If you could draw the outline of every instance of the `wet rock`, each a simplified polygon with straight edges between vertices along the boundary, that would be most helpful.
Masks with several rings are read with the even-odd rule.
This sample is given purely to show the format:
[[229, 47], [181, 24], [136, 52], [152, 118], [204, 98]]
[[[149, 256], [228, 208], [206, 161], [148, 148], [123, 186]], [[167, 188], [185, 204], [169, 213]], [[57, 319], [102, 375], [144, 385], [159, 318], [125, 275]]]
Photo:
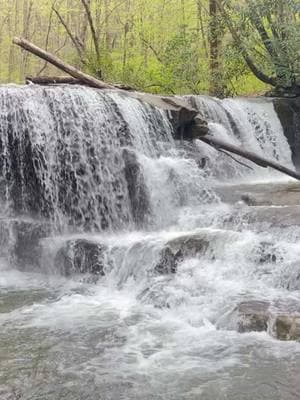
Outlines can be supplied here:
[[132, 215], [135, 222], [138, 227], [142, 226], [146, 223], [148, 218], [151, 213], [151, 209], [148, 190], [145, 182], [143, 174], [142, 169], [137, 159], [135, 152], [125, 149], [123, 152], [123, 156], [125, 164], [125, 175], [127, 182], [131, 206]]
[[300, 190], [300, 184], [297, 180], [292, 182], [282, 182], [268, 183], [268, 185], [259, 183], [255, 184], [242, 184], [236, 185], [218, 186], [216, 189], [218, 194], [223, 201], [230, 204], [234, 204], [238, 202], [242, 199], [245, 203], [254, 206], [267, 206], [271, 205], [276, 206], [293, 206], [300, 205], [300, 198], [299, 194]]
[[187, 235], [171, 240], [167, 242], [163, 250], [161, 251], [159, 261], [155, 267], [155, 271], [160, 274], [176, 273], [178, 265], [181, 262], [185, 259], [195, 257], [199, 254], [204, 253], [207, 249], [209, 245], [208, 241], [204, 239], [202, 235], [195, 234], [193, 235]]
[[254, 198], [253, 198], [247, 194], [243, 195], [242, 194], [241, 199], [242, 201], [249, 206], [253, 206], [257, 205], [257, 203]]
[[177, 130], [177, 132], [175, 136], [175, 139], [191, 141], [199, 138], [209, 133], [208, 123], [199, 116], [201, 115], [197, 115], [193, 120], [180, 130]]
[[248, 194], [243, 194], [241, 197], [241, 199], [246, 205], [251, 206], [271, 205], [272, 205], [272, 202], [268, 200], [265, 200], [261, 201], [252, 196]]
[[105, 274], [104, 270], [105, 266], [105, 254], [106, 246], [83, 239], [75, 239], [67, 242], [64, 247], [59, 250], [55, 258], [55, 265], [63, 275], [68, 276], [79, 273], [82, 274], [89, 273], [95, 275], [104, 276]]
[[275, 263], [278, 261], [283, 261], [283, 257], [282, 256], [277, 250], [274, 244], [270, 242], [261, 242], [258, 247], [256, 256], [257, 260], [260, 264], [269, 263]]
[[292, 153], [294, 164], [299, 167], [300, 163], [300, 143], [299, 139], [300, 131], [300, 97], [295, 98], [277, 98], [273, 100], [274, 107], [276, 111], [281, 123], [286, 137], [289, 143]]
[[41, 239], [42, 239], [51, 235], [52, 229], [50, 222], [45, 221], [26, 219], [4, 218], [0, 220], [0, 255], [10, 261], [13, 266], [23, 270], [29, 270], [41, 268], [41, 260], [42, 252]]
[[14, 254], [16, 258], [17, 263], [19, 267], [24, 268], [27, 266], [34, 267], [40, 267], [41, 257], [42, 251], [40, 243], [40, 240], [50, 235], [51, 233], [51, 227], [49, 223], [42, 222], [36, 221], [16, 220], [13, 225], [14, 237], [15, 237]]
[[175, 253], [174, 253], [170, 247], [165, 247], [162, 251], [160, 255], [160, 259], [156, 266], [155, 267], [155, 271], [160, 274], [165, 274], [176, 273], [177, 271], [177, 266], [179, 262], [183, 259], [181, 250], [180, 250]]
[[291, 291], [297, 290], [300, 291], [300, 267], [298, 262], [294, 263], [292, 263], [283, 276], [283, 281], [281, 285], [281, 286]]
[[[137, 98], [143, 102], [147, 103], [154, 107], [164, 110], [169, 114], [171, 125], [172, 123], [175, 138], [180, 138], [182, 134], [184, 135], [186, 126], [187, 127], [194, 124], [194, 118], [197, 116], [198, 112], [196, 109], [191, 106], [185, 98], [171, 97], [164, 97], [156, 95], [151, 94], [141, 93], [136, 92], [131, 95]], [[203, 124], [207, 127], [207, 123], [203, 120]]]
[[275, 338], [281, 340], [300, 340], [300, 314], [297, 310], [298, 304], [296, 308], [289, 304], [271, 304], [266, 301], [259, 301], [253, 300], [240, 303], [235, 309], [232, 314], [236, 316], [237, 325], [236, 325], [238, 332], [242, 333], [255, 331], [260, 332], [264, 331], [270, 333]]
[[248, 302], [244, 302], [238, 305], [237, 309], [238, 321], [237, 326], [238, 324], [238, 331], [242, 333], [245, 332], [257, 331], [259, 332], [263, 331], [267, 331], [268, 327], [268, 323], [269, 315], [268, 316], [269, 303], [262, 301], [250, 301]]
[[273, 332], [275, 337], [281, 340], [295, 340], [299, 341], [300, 339], [300, 314], [296, 315], [280, 315], [276, 316], [275, 321], [273, 327]]

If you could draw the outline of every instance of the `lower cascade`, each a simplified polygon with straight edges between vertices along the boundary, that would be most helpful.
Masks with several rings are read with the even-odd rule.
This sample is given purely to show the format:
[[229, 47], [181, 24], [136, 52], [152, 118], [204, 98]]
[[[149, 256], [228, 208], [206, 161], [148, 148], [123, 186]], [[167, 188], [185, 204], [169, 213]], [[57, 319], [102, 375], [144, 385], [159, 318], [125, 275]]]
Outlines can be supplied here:
[[[176, 139], [172, 114], [118, 92], [74, 86], [12, 86], [0, 86], [0, 219], [0, 317], [1, 321], [0, 342], [0, 399], [67, 399], [165, 399], [242, 400], [255, 393], [257, 399], [276, 400], [300, 399], [299, 369], [300, 365], [300, 186], [296, 181], [215, 149], [197, 139], [193, 142]], [[272, 99], [237, 98], [220, 100], [203, 96], [186, 96], [185, 100], [206, 120], [213, 135], [293, 169], [298, 150], [289, 143]]]

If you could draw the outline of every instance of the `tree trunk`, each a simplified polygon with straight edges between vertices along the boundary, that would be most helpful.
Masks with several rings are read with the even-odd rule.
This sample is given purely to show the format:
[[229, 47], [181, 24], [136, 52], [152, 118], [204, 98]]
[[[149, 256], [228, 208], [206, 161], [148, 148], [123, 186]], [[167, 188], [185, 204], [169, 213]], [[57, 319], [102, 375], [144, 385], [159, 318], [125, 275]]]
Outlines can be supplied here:
[[198, 139], [208, 144], [217, 149], [221, 149], [240, 156], [264, 168], [270, 167], [271, 168], [281, 172], [298, 180], [300, 180], [300, 174], [290, 169], [285, 167], [278, 163], [264, 158], [246, 150], [240, 148], [234, 145], [229, 144], [221, 140], [217, 139], [210, 135], [203, 136], [200, 134]]
[[108, 84], [87, 74], [84, 73], [70, 65], [66, 63], [57, 57], [38, 47], [26, 40], [22, 38], [17, 38], [17, 37], [13, 39], [13, 43], [30, 52], [48, 62], [55, 66], [61, 70], [67, 73], [73, 77], [83, 81], [88, 85], [98, 88], [103, 89], [112, 89], [115, 87]]
[[220, 73], [219, 57], [220, 43], [220, 36], [218, 30], [218, 13], [217, 0], [209, 0], [209, 13], [210, 17], [209, 30], [210, 59], [210, 84], [209, 91], [210, 95], [219, 97], [223, 97], [223, 91]]

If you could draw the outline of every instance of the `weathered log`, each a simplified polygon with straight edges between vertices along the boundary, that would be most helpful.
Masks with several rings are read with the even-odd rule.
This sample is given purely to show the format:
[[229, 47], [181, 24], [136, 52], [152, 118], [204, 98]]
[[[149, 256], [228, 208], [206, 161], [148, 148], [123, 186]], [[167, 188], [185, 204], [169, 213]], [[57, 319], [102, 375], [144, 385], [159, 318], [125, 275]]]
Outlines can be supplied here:
[[73, 77], [78, 79], [93, 87], [101, 89], [114, 89], [115, 87], [91, 76], [86, 74], [72, 66], [66, 63], [59, 58], [44, 50], [40, 48], [23, 38], [14, 37], [13, 43], [19, 46], [25, 50], [30, 52], [40, 58], [50, 63]]
[[[54, 85], [58, 84], [79, 85], [86, 85], [86, 86], [98, 88], [98, 86], [95, 86], [87, 83], [81, 79], [78, 79], [71, 76], [26, 76], [25, 80], [27, 84], [32, 83], [40, 85]], [[117, 84], [113, 84], [114, 88], [122, 90], [131, 91], [136, 90], [132, 87], [128, 85]]]
[[229, 144], [221, 140], [217, 139], [210, 134], [205, 136], [199, 135], [198, 139], [210, 145], [218, 150], [219, 149], [224, 150], [229, 152], [240, 156], [264, 168], [270, 167], [271, 168], [281, 172], [298, 180], [300, 180], [300, 174], [276, 162], [257, 155], [257, 154], [253, 153], [231, 144]]
[[68, 84], [72, 85], [76, 84], [83, 85], [87, 85], [84, 81], [74, 78], [70, 76], [26, 76], [25, 80], [27, 84], [32, 83], [39, 85], [47, 85], [64, 84]]

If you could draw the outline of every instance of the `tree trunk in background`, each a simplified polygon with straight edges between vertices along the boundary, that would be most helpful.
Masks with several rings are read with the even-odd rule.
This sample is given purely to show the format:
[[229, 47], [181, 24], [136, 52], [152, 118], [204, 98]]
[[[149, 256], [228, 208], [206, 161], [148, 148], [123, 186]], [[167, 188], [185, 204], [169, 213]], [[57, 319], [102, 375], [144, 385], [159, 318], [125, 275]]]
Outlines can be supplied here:
[[210, 82], [209, 91], [210, 95], [214, 96], [223, 97], [223, 89], [221, 80], [219, 55], [220, 51], [220, 37], [218, 23], [218, 7], [217, 0], [209, 0], [209, 14], [210, 18], [209, 29], [209, 36], [210, 58]]
[[185, 9], [185, 0], [181, 0], [181, 21], [182, 29], [181, 27], [183, 35], [185, 36], [186, 32], [186, 26]]
[[111, 42], [110, 23], [110, 15], [109, 4], [109, 0], [105, 0], [104, 18], [105, 18], [104, 24], [105, 28], [105, 42], [106, 50], [109, 51], [111, 47]]
[[208, 59], [209, 55], [208, 51], [207, 40], [205, 33], [203, 19], [202, 8], [203, 8], [202, 4], [202, 0], [197, 0], [197, 28], [199, 40], [200, 43], [200, 38], [201, 36], [202, 44], [206, 58]]
[[131, 4], [130, 0], [127, 0], [126, 3], [127, 12], [126, 13], [126, 18], [124, 26], [124, 32], [123, 51], [123, 61], [122, 65], [123, 75], [123, 79], [127, 80], [126, 79], [126, 69], [128, 53], [128, 35], [130, 31], [130, 25], [131, 21], [130, 20], [131, 14], [130, 16], [131, 8]]
[[[24, 0], [23, 5], [23, 36], [25, 39], [29, 39], [30, 35], [30, 21], [32, 18], [33, 0], [27, 1], [29, 0]], [[22, 57], [20, 68], [20, 78], [19, 76], [20, 81], [22, 80], [26, 73], [27, 68], [28, 64], [28, 60], [29, 56], [28, 52], [23, 52]]]
[[[9, 54], [8, 71], [8, 78], [9, 82], [12, 82], [14, 78], [12, 73], [16, 73], [16, 71], [15, 65], [18, 61], [16, 58], [14, 46], [10, 46]], [[13, 23], [12, 25], [12, 21], [10, 21], [11, 25], [11, 31], [12, 35], [16, 35], [16, 34], [18, 30], [20, 19], [19, 21], [20, 11], [20, 7], [19, 0], [15, 0], [13, 8], [14, 10], [14, 18]]]

